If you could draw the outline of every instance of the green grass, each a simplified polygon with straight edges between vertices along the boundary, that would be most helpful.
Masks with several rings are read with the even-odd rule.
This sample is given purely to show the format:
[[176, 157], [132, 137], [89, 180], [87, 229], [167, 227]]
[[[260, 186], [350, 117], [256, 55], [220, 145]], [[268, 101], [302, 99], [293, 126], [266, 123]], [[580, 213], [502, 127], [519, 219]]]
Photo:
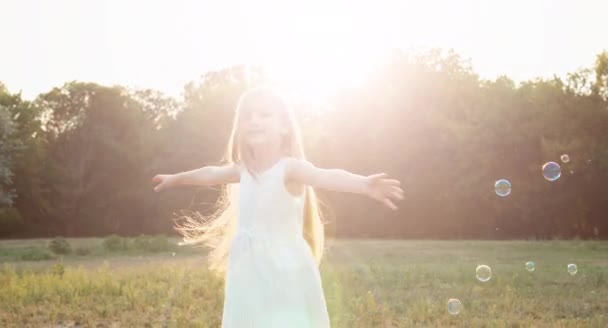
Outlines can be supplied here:
[[[608, 242], [586, 241], [560, 241], [538, 242], [510, 241], [359, 241], [342, 240], [330, 242], [321, 270], [332, 327], [608, 327]], [[101, 247], [103, 239], [69, 239], [72, 248], [84, 247], [92, 250], [91, 254], [82, 256], [73, 253], [50, 260], [25, 261], [19, 256], [28, 249], [46, 247], [48, 240], [0, 241], [0, 258], [4, 263], [0, 270], [0, 327], [72, 327], [220, 327], [224, 284], [208, 272], [200, 249], [176, 248], [174, 257], [171, 252], [139, 252], [131, 250], [119, 253], [107, 253]], [[474, 278], [477, 264], [488, 264], [492, 269], [492, 280], [482, 284]], [[458, 316], [448, 315], [447, 300], [458, 297], [464, 307]], [[566, 272], [567, 263], [577, 263], [579, 272], [573, 277]], [[536, 261], [536, 271], [531, 273], [524, 269], [525, 261]]]

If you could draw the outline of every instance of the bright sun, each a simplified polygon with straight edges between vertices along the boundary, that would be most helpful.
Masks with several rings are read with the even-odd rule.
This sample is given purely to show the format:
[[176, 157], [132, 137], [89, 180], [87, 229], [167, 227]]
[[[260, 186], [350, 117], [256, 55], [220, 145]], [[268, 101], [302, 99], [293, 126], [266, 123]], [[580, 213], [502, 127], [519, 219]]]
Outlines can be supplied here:
[[389, 36], [380, 32], [388, 30], [382, 23], [381, 17], [376, 17], [364, 7], [349, 4], [312, 2], [294, 6], [292, 2], [289, 7], [281, 7], [280, 1], [266, 6], [252, 6], [243, 13], [250, 43], [250, 57], [259, 64], [263, 65], [275, 79], [289, 87], [314, 98], [323, 98], [339, 87], [357, 87], [366, 79], [380, 61], [380, 56], [391, 47]]

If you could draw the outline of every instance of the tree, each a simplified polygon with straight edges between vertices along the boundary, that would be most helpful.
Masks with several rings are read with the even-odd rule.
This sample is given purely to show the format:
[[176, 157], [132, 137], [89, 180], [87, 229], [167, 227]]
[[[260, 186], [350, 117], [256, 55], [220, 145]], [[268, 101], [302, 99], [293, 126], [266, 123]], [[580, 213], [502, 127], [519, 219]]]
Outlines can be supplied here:
[[159, 228], [154, 222], [149, 208], [154, 202], [149, 190], [149, 168], [155, 155], [154, 135], [159, 122], [154, 115], [149, 115], [149, 105], [154, 103], [154, 95], [147, 95], [148, 102], [139, 102], [131, 97], [128, 91], [118, 87], [105, 87], [94, 84], [72, 82], [39, 97], [36, 102], [48, 118], [45, 127], [46, 135], [51, 145], [49, 151], [51, 162], [49, 173], [52, 191], [51, 202], [58, 206], [58, 213], [51, 219], [57, 229], [63, 231], [66, 235], [106, 233], [125, 231], [135, 232], [143, 225], [148, 225], [149, 229]]
[[15, 197], [17, 196], [13, 185], [14, 167], [15, 166], [14, 159], [17, 154], [22, 148], [22, 144], [16, 136], [17, 126], [16, 120], [18, 116], [13, 109], [19, 104], [20, 96], [10, 95], [2, 83], [0, 83], [0, 206], [12, 206]]
[[595, 65], [595, 82], [593, 86], [593, 94], [600, 96], [604, 101], [608, 100], [608, 51], [605, 51], [597, 55]]
[[14, 164], [13, 157], [19, 147], [19, 142], [15, 139], [13, 135], [16, 128], [16, 124], [13, 120], [10, 110], [6, 106], [0, 105], [0, 206], [11, 206], [16, 195], [12, 178], [14, 176], [13, 169]]

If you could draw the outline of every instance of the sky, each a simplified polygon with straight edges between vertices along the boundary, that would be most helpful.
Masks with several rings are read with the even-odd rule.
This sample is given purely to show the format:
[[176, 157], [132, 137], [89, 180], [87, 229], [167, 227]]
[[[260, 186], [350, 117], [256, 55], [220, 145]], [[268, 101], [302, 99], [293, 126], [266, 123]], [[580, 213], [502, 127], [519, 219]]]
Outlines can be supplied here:
[[471, 61], [474, 69], [483, 79], [506, 75], [517, 81], [540, 77], [562, 76], [579, 68], [592, 66], [597, 54], [608, 49], [606, 17], [608, 0], [503, 0], [427, 0], [319, 1], [265, 0], [253, 1], [219, 0], [215, 1], [193, 0], [156, 1], [116, 0], [0, 0], [0, 29], [3, 33], [0, 55], [0, 80], [12, 92], [21, 92], [24, 98], [33, 99], [39, 94], [73, 80], [94, 82], [106, 85], [118, 84], [130, 87], [156, 89], [178, 97], [185, 84], [209, 71], [240, 64], [262, 64], [302, 87], [325, 88], [362, 79], [380, 60], [382, 54], [391, 49], [450, 48]]

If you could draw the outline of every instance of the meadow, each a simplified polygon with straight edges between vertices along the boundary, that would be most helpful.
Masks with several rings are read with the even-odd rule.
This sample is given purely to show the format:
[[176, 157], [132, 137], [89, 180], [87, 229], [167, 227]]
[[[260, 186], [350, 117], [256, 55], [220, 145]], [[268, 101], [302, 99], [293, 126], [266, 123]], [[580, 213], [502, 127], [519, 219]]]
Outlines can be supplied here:
[[[608, 241], [418, 241], [376, 240], [332, 240], [328, 243], [326, 256], [320, 267], [332, 327], [608, 327]], [[115, 238], [109, 242], [107, 238], [67, 239], [69, 250], [49, 250], [50, 239], [16, 240], [0, 240], [0, 327], [219, 327], [221, 322], [223, 281], [207, 271], [204, 249], [189, 247], [178, 247], [176, 239], [160, 237], [148, 238]], [[480, 263], [492, 268], [492, 278], [484, 283], [476, 279], [475, 270]], [[448, 314], [447, 303], [450, 298], [458, 298], [463, 305], [459, 315]], [[579, 271], [573, 276], [566, 269], [569, 263], [576, 263]], [[525, 271], [526, 261], [535, 261], [536, 267], [534, 272]]]

